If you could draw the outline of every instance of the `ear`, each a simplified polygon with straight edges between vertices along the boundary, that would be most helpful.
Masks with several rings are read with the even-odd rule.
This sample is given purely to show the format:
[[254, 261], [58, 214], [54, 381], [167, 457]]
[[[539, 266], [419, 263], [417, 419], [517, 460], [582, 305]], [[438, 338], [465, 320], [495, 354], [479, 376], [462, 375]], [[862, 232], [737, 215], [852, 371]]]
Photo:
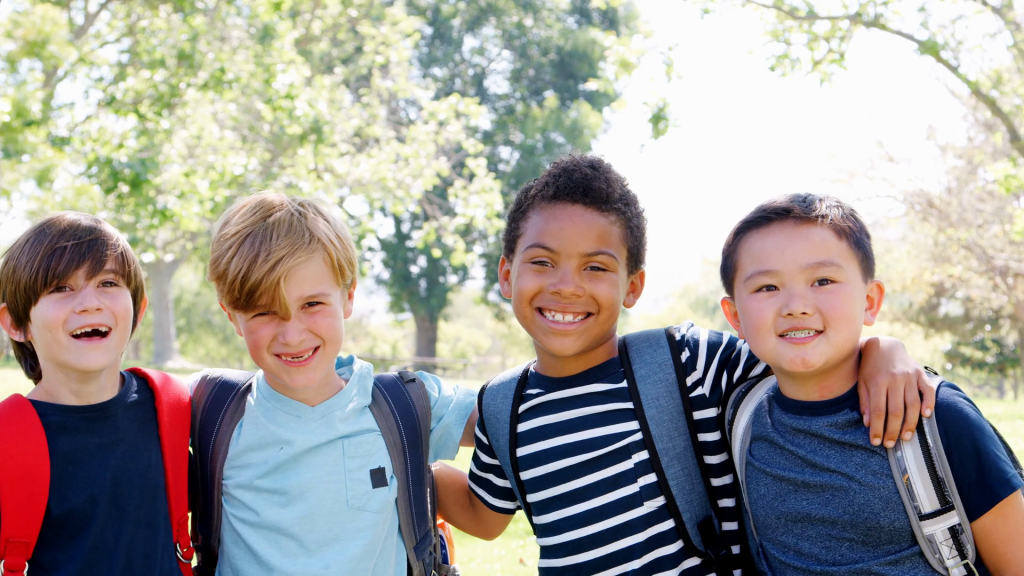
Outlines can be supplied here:
[[148, 307], [148, 297], [143, 296], [139, 309], [137, 319], [134, 326], [133, 325], [133, 330], [138, 328], [138, 327], [142, 322], [146, 311]]
[[724, 315], [729, 323], [737, 333], [741, 339], [745, 339], [744, 333], [741, 325], [737, 307], [733, 298], [728, 296], [721, 298], [720, 304]]
[[878, 280], [873, 280], [868, 283], [867, 289], [865, 310], [864, 323], [865, 326], [873, 326], [880, 312], [885, 294], [885, 288], [883, 283]]
[[645, 270], [641, 269], [628, 280], [625, 297], [623, 302], [623, 306], [628, 309], [633, 307], [641, 295], [645, 285]]
[[0, 324], [5, 332], [13, 341], [24, 342], [28, 339], [26, 331], [15, 328], [13, 322], [10, 312], [6, 303], [0, 303]]
[[344, 304], [344, 318], [349, 319], [353, 312], [354, 296], [356, 288], [357, 282], [355, 278], [353, 278], [346, 295], [346, 301]]
[[499, 279], [499, 285], [502, 296], [507, 299], [511, 300], [512, 296], [512, 282], [511, 278], [512, 272], [512, 262], [510, 261], [503, 255], [499, 261], [499, 269], [498, 273]]
[[234, 327], [237, 335], [243, 337], [236, 314], [228, 309], [223, 302], [219, 302], [219, 306], [225, 313]]

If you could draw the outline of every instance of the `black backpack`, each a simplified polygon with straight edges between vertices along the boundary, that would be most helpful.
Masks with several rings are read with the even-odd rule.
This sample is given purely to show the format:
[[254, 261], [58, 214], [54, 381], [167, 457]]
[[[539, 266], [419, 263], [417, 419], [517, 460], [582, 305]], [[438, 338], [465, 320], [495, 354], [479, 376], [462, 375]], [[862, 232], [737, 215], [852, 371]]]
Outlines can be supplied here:
[[[429, 398], [422, 382], [413, 372], [375, 374], [370, 408], [384, 438], [398, 483], [398, 502], [399, 522], [409, 562], [410, 576], [458, 576], [458, 570], [449, 564], [448, 544], [437, 531], [436, 497], [433, 474], [427, 460], [431, 416]], [[190, 474], [190, 499], [192, 534], [198, 562], [193, 572], [198, 576], [215, 575], [219, 553], [223, 471], [231, 437], [244, 412], [246, 399], [255, 380], [256, 373], [233, 370], [212, 370], [203, 373], [193, 392], [191, 429], [192, 463]]]

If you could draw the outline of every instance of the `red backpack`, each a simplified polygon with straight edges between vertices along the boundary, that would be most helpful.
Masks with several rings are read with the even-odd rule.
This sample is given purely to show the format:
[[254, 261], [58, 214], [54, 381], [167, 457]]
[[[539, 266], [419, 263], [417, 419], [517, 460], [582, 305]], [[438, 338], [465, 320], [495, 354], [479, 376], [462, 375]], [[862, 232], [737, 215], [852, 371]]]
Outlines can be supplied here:
[[[0, 403], [0, 460], [4, 467], [0, 474], [0, 576], [25, 574], [38, 537], [47, 503], [50, 478], [50, 464], [45, 432], [31, 402], [21, 395], [15, 394]], [[191, 561], [194, 554], [188, 529], [188, 477], [189, 441], [191, 409], [188, 389], [167, 373], [131, 367], [128, 371], [146, 380], [154, 392], [160, 443], [163, 457], [169, 513], [179, 564], [183, 576], [192, 576]]]

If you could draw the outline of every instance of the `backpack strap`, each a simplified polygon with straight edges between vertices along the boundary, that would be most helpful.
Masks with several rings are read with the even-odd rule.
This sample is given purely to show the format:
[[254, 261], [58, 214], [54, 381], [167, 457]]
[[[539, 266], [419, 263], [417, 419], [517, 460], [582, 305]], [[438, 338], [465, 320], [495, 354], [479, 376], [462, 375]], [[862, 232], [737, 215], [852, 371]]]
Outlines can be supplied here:
[[409, 572], [414, 576], [430, 576], [434, 569], [435, 551], [436, 506], [432, 506], [435, 497], [428, 459], [431, 412], [429, 398], [422, 382], [415, 374], [407, 371], [374, 375], [370, 408], [386, 444], [398, 486], [397, 502], [400, 526], [410, 567]]
[[506, 371], [494, 377], [481, 388], [478, 397], [478, 425], [485, 429], [491, 446], [508, 480], [515, 495], [532, 526], [532, 515], [529, 505], [524, 496], [526, 491], [517, 473], [518, 465], [515, 455], [516, 430], [518, 425], [519, 408], [530, 370], [534, 363], [532, 361]]
[[127, 371], [146, 380], [154, 394], [159, 436], [163, 460], [169, 513], [179, 566], [184, 576], [192, 576], [191, 563], [194, 553], [189, 532], [188, 481], [189, 468], [190, 396], [188, 389], [174, 377], [164, 372], [130, 367]]
[[684, 387], [686, 378], [680, 375], [681, 363], [675, 363], [676, 352], [670, 347], [675, 340], [666, 329], [651, 329], [619, 337], [619, 353], [651, 463], [682, 541], [690, 554], [705, 558], [710, 556], [720, 568], [727, 560], [728, 554], [718, 534], [718, 524], [710, 504], [708, 483], [710, 474], [705, 473], [703, 459], [698, 458], [699, 448], [693, 429], [692, 410]]
[[739, 386], [727, 403], [726, 412], [726, 433], [733, 457], [742, 498], [753, 537], [757, 540], [757, 531], [751, 515], [745, 480], [745, 468], [750, 440], [751, 427], [753, 413], [770, 389], [777, 381], [773, 375], [760, 380], [752, 379]]
[[0, 444], [0, 460], [4, 468], [0, 475], [0, 576], [25, 574], [39, 535], [47, 503], [50, 480], [50, 466], [47, 442], [44, 429], [34, 408], [28, 399], [15, 393], [0, 403], [0, 438], [5, 439]]
[[[930, 418], [920, 418], [913, 439], [906, 441], [899, 439], [893, 449], [887, 449], [890, 466], [916, 538], [925, 557], [936, 571], [953, 576], [963, 576], [977, 573], [974, 567], [977, 555], [972, 532], [943, 449], [934, 413]], [[930, 378], [941, 386], [943, 382], [940, 376], [931, 374]]]
[[195, 575], [214, 575], [217, 565], [222, 514], [222, 490], [223, 472], [231, 438], [236, 427], [243, 415], [247, 398], [255, 380], [256, 373], [236, 370], [219, 369], [206, 372], [201, 376], [192, 393], [191, 414], [192, 465], [190, 500], [192, 515], [192, 535], [198, 559]]

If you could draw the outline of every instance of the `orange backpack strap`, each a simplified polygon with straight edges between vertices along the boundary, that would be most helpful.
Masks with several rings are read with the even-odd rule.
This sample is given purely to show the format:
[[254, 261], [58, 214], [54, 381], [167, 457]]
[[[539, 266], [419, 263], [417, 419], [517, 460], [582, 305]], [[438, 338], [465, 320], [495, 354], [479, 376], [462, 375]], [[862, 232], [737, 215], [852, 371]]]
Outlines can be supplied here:
[[47, 504], [50, 481], [50, 466], [47, 441], [41, 422], [31, 402], [23, 396], [15, 394], [0, 403], [0, 438], [4, 439], [0, 444], [0, 462], [4, 468], [0, 472], [0, 576], [24, 574], [38, 538]]
[[145, 379], [149, 384], [154, 393], [159, 433], [164, 465], [169, 512], [179, 565], [184, 576], [192, 576], [191, 564], [194, 554], [188, 527], [188, 468], [191, 407], [189, 390], [184, 384], [172, 376], [163, 372], [138, 368], [128, 368], [129, 372]]

